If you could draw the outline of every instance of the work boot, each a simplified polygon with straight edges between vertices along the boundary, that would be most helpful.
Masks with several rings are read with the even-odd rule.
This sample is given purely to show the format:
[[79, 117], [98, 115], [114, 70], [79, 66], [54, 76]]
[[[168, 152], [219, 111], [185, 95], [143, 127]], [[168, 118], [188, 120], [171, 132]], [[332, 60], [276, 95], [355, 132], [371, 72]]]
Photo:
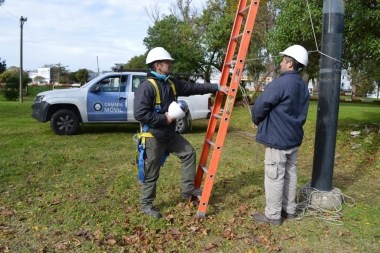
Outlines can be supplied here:
[[257, 222], [263, 222], [268, 223], [273, 225], [278, 226], [282, 224], [282, 220], [280, 219], [276, 220], [268, 219], [265, 215], [265, 214], [256, 213], [254, 214], [253, 215], [253, 219]]
[[195, 188], [194, 186], [193, 190], [189, 191], [191, 192], [182, 193], [182, 198], [184, 199], [188, 199], [192, 196], [200, 196], [202, 195], [203, 187], [199, 188]]
[[155, 209], [156, 208], [152, 206], [150, 207], [149, 207], [145, 209], [140, 209], [140, 212], [145, 214], [149, 216], [151, 216], [155, 218], [160, 218], [163, 216]]
[[281, 217], [285, 219], [292, 220], [296, 218], [296, 214], [295, 213], [293, 214], [287, 213], [286, 211], [282, 210], [281, 213]]

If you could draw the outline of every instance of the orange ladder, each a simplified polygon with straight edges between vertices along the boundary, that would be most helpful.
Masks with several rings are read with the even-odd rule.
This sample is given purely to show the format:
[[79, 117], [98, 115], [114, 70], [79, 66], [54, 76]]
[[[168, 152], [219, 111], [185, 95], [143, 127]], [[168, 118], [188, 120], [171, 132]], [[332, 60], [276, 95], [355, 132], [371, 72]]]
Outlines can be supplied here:
[[[240, 0], [233, 27], [222, 70], [220, 80], [220, 85], [225, 87], [231, 69], [233, 69], [233, 73], [229, 87], [229, 91], [226, 100], [222, 115], [220, 115], [220, 110], [224, 94], [220, 92], [217, 92], [212, 110], [200, 159], [194, 184], [198, 189], [201, 185], [204, 173], [206, 173], [206, 177], [202, 195], [199, 200], [197, 215], [198, 218], [205, 217], [208, 204], [215, 178], [229, 123], [242, 74], [244, 69], [244, 65], [255, 21], [259, 6], [260, 1], [251, 0], [251, 4], [247, 5], [247, 0]], [[215, 129], [219, 119], [220, 119], [219, 127], [216, 136], [216, 142], [213, 141]], [[213, 149], [209, 166], [206, 166], [211, 146]], [[237, 44], [239, 46], [236, 60], [232, 60], [236, 53]], [[191, 203], [195, 202], [194, 196], [190, 198]], [[244, 22], [244, 30], [242, 33], [242, 25]]]

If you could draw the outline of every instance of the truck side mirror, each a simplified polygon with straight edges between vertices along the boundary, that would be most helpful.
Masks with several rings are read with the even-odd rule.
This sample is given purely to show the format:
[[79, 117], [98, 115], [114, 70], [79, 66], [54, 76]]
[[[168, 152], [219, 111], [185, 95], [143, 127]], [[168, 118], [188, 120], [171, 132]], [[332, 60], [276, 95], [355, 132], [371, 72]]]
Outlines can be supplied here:
[[91, 92], [95, 92], [96, 93], [101, 91], [101, 88], [99, 84], [94, 85], [91, 89]]

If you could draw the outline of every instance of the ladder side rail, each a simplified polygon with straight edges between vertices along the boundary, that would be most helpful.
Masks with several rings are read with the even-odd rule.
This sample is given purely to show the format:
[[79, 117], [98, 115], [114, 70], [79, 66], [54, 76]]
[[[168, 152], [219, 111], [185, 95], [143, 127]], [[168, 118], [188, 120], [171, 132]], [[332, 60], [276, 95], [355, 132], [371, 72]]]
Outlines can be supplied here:
[[239, 0], [239, 5], [235, 15], [235, 18], [232, 31], [231, 32], [230, 38], [223, 66], [222, 65], [222, 70], [220, 80], [220, 84], [223, 85], [227, 85], [227, 83], [228, 77], [230, 73], [230, 68], [233, 66], [227, 66], [227, 64], [232, 62], [235, 52], [237, 43], [238, 42], [232, 38], [237, 37], [235, 36], [239, 35], [242, 25], [244, 17], [245, 16], [241, 14], [241, 10], [245, 9], [246, 7], [247, 0], [241, 0], [240, 2]]
[[[212, 140], [214, 135], [217, 123], [217, 118], [213, 117], [214, 113], [215, 114], [219, 115], [222, 99], [223, 101], [224, 94], [217, 92], [214, 102], [209, 122], [207, 129], [202, 151], [200, 158], [195, 180], [194, 185], [197, 189], [201, 185], [203, 177], [203, 170], [200, 165], [206, 166], [210, 150], [210, 145], [206, 140]], [[223, 66], [219, 83], [221, 85], [227, 85], [227, 82], [231, 66], [227, 66], [227, 63], [232, 61], [236, 47], [237, 41], [232, 39], [238, 35], [240, 31], [244, 16], [241, 14], [241, 10], [245, 9], [246, 7], [247, 0], [242, 0], [239, 2], [239, 6], [236, 12], [233, 28], [231, 32], [229, 43]]]
[[[219, 128], [217, 137], [215, 142], [214, 151], [221, 151], [225, 138], [232, 113], [241, 78], [248, 49], [258, 9], [258, 2], [257, 5], [252, 6], [247, 17], [244, 34], [240, 46], [237, 61], [230, 84], [230, 88], [223, 112], [222, 117]], [[209, 171], [212, 171], [213, 166], [217, 167], [220, 158], [221, 152], [215, 152], [215, 156], [213, 155], [210, 162], [210, 166]]]
[[198, 215], [205, 216], [214, 181], [215, 179], [218, 165], [221, 155], [223, 145], [226, 135], [235, 100], [241, 79], [241, 77], [252, 33], [258, 10], [259, 5], [259, 1], [255, 1], [255, 3], [250, 9], [246, 21], [244, 32], [241, 43], [239, 49], [237, 64], [234, 69], [233, 75], [231, 80], [230, 89], [228, 93], [228, 97], [224, 108], [223, 113], [218, 132], [208, 171], [203, 191], [198, 209]]

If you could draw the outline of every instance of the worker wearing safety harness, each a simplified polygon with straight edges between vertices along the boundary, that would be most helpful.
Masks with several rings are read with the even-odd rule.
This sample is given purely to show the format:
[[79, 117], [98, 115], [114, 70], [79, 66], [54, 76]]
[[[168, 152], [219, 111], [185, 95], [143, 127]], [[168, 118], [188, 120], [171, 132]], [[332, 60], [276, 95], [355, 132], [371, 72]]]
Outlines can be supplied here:
[[[156, 218], [161, 218], [162, 216], [152, 204], [156, 196], [156, 186], [159, 176], [159, 172], [165, 157], [169, 154], [173, 154], [181, 159], [181, 177], [180, 182], [182, 198], [187, 199], [193, 196], [201, 196], [202, 192], [202, 188], [195, 188], [194, 184], [196, 169], [196, 153], [194, 149], [188, 141], [175, 131], [176, 127], [176, 116], [169, 114], [169, 106], [175, 101], [178, 96], [187, 96], [201, 94], [213, 93], [220, 91], [227, 94], [228, 90], [228, 86], [221, 86], [217, 84], [205, 83], [200, 84], [196, 83], [184, 82], [170, 77], [173, 59], [167, 51], [161, 47], [156, 47], [149, 52], [146, 59], [146, 63], [151, 70], [148, 74], [146, 79], [142, 82], [135, 92], [134, 107], [134, 118], [141, 123], [141, 131], [138, 137], [138, 148], [139, 152], [137, 161], [139, 173], [139, 179], [141, 183], [140, 210], [143, 213]], [[186, 104], [181, 107], [186, 110]]]

